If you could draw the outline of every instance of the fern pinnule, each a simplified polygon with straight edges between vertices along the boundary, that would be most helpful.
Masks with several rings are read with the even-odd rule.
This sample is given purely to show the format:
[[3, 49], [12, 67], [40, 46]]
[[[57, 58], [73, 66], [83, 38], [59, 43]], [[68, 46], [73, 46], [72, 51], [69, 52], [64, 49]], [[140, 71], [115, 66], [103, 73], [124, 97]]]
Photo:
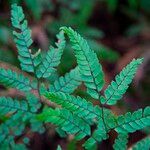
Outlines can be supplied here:
[[92, 148], [97, 142], [102, 142], [100, 141], [105, 140], [109, 137], [108, 136], [103, 120], [102, 122], [102, 119], [100, 119], [98, 125], [97, 124], [97, 129], [93, 132], [92, 136], [87, 140], [86, 141], [83, 145], [85, 148], [86, 149]]
[[100, 99], [102, 104], [112, 105], [116, 104], [117, 101], [121, 99], [123, 95], [126, 91], [127, 90], [129, 85], [132, 81], [137, 70], [139, 65], [143, 62], [143, 59], [133, 59], [131, 63], [126, 66], [120, 73], [120, 74], [115, 77], [115, 81], [112, 81], [111, 83], [104, 92], [104, 95], [106, 96], [101, 96], [101, 98]]
[[0, 84], [1, 82], [4, 86], [9, 87], [15, 88], [21, 91], [22, 91], [26, 92], [31, 90], [32, 89], [36, 89], [36, 82], [34, 82], [30, 81], [30, 79], [26, 77], [22, 74], [20, 74], [22, 73], [18, 74], [15, 72], [8, 69], [8, 70], [1, 68], [0, 69]]
[[50, 76], [52, 72], [53, 72], [57, 69], [54, 68], [57, 67], [59, 65], [61, 57], [63, 53], [63, 49], [64, 51], [66, 41], [65, 40], [63, 31], [61, 31], [57, 36], [58, 41], [59, 42], [55, 43], [57, 47], [58, 48], [50, 47], [50, 48], [46, 54], [45, 57], [42, 62], [37, 69], [36, 72], [38, 78], [46, 78]]
[[144, 128], [145, 127], [150, 126], [150, 108], [149, 106], [144, 109], [145, 110], [140, 109], [132, 113], [129, 112], [124, 115], [119, 116], [117, 119], [117, 123], [115, 129], [118, 133], [132, 133], [136, 131], [136, 130], [140, 130]]
[[71, 95], [60, 92], [55, 93], [47, 92], [45, 95], [45, 97], [59, 105], [60, 105], [64, 108], [70, 111], [74, 114], [87, 120], [89, 119], [100, 118], [102, 115], [101, 109], [99, 107], [93, 106], [94, 105], [90, 102], [87, 102], [86, 100], [78, 96], [79, 97], [75, 97]]
[[69, 134], [77, 134], [78, 138], [80, 137], [80, 139], [84, 138], [85, 136], [89, 136], [91, 134], [91, 130], [89, 124], [87, 124], [84, 120], [80, 118], [75, 115], [72, 114], [72, 113], [65, 109], [55, 109], [55, 110], [51, 108], [48, 108], [44, 110], [42, 114], [41, 114], [36, 117], [40, 120], [42, 120], [48, 123], [48, 122], [52, 123], [56, 125]]
[[68, 36], [71, 42], [72, 46], [73, 50], [74, 48], [76, 59], [77, 57], [77, 61], [81, 75], [81, 77], [85, 84], [87, 88], [87, 93], [89, 93], [93, 98], [98, 99], [99, 99], [99, 93], [102, 88], [104, 84], [104, 75], [102, 70], [102, 66], [101, 66], [97, 57], [94, 51], [92, 51], [88, 45], [86, 40], [80, 36], [77, 32], [75, 32], [72, 28], [62, 27], [61, 30], [63, 30]]
[[[34, 61], [33, 57], [31, 53], [30, 47], [33, 42], [31, 38], [31, 31], [28, 27], [27, 19], [26, 21], [25, 18], [22, 8], [22, 7], [16, 5], [18, 4], [13, 4], [12, 6], [11, 13], [11, 18], [12, 26], [16, 29], [13, 33], [15, 37], [15, 39], [14, 40], [18, 49], [18, 54], [19, 54], [18, 58], [21, 64], [22, 71], [23, 70], [29, 72], [35, 72], [35, 68]], [[18, 30], [20, 31], [17, 31]]]
[[3, 115], [1, 114], [6, 115], [8, 113], [13, 113], [19, 111], [26, 112], [30, 112], [30, 109], [27, 102], [22, 100], [21, 101], [14, 99], [13, 99], [9, 97], [0, 97], [0, 114]]
[[70, 94], [74, 92], [74, 91], [81, 83], [81, 79], [78, 67], [75, 67], [77, 68], [71, 70], [70, 72], [65, 74], [65, 76], [62, 76], [57, 79], [51, 86], [50, 84], [49, 91], [50, 92], [61, 92]]

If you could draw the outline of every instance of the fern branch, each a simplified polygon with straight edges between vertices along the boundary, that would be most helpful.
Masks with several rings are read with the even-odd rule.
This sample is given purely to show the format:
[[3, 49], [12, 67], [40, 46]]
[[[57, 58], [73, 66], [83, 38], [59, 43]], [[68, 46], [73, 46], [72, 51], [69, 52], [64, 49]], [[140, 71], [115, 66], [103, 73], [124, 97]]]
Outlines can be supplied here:
[[115, 140], [115, 142], [113, 146], [114, 150], [126, 150], [127, 149], [128, 135], [129, 134], [118, 134], [118, 136]]
[[[11, 14], [11, 18], [12, 26], [17, 30], [13, 32], [15, 38], [14, 40], [18, 49], [19, 57], [18, 55], [19, 62], [20, 60], [22, 70], [29, 72], [35, 72], [35, 68], [33, 56], [32, 57], [31, 50], [29, 48], [33, 42], [31, 38], [31, 31], [28, 27], [27, 20], [25, 20], [25, 17], [23, 12], [22, 7], [18, 6], [15, 4], [12, 5]], [[18, 32], [16, 31], [19, 30]]]
[[101, 98], [100, 99], [102, 104], [105, 104], [112, 105], [116, 104], [117, 101], [121, 99], [123, 94], [125, 93], [135, 74], [139, 65], [143, 62], [143, 59], [133, 59], [133, 61], [124, 68], [120, 73], [120, 74], [115, 77], [115, 81], [112, 81], [110, 85], [107, 88], [104, 93], [105, 95], [105, 97], [101, 96]]
[[3, 114], [4, 115], [11, 112], [12, 113], [17, 112], [15, 111], [29, 112], [30, 110], [27, 102], [22, 100], [23, 101], [19, 101], [15, 99], [13, 99], [9, 97], [0, 97], [0, 114]]
[[62, 32], [60, 32], [57, 36], [58, 42], [56, 44], [57, 48], [51, 47], [50, 48], [46, 54], [44, 59], [43, 60], [41, 65], [39, 65], [39, 67], [37, 69], [36, 73], [38, 78], [45, 78], [49, 77], [51, 73], [55, 71], [55, 67], [57, 67], [59, 65], [61, 57], [63, 53], [64, 47], [65, 49], [65, 45], [66, 41], [65, 43], [64, 33]]
[[84, 81], [87, 88], [87, 92], [94, 98], [99, 99], [99, 93], [102, 88], [104, 84], [104, 76], [101, 65], [100, 66], [99, 61], [94, 51], [92, 51], [88, 45], [86, 40], [82, 38], [79, 34], [72, 29], [73, 28], [62, 27], [61, 29], [67, 34], [72, 44], [72, 48], [74, 49], [78, 64], [82, 79]]
[[32, 89], [36, 89], [36, 83], [32, 82], [26, 77], [22, 74], [17, 74], [17, 73], [10, 70], [5, 70], [7, 69], [0, 68], [0, 84], [1, 82], [4, 86], [9, 87], [15, 88], [21, 91], [25, 91], [23, 92], [30, 91]]
[[58, 109], [53, 110], [55, 109], [47, 108], [49, 109], [45, 109], [42, 114], [41, 113], [38, 117], [39, 120], [43, 120], [45, 122], [50, 122], [56, 125], [69, 134], [77, 134], [78, 138], [82, 139], [83, 138], [86, 136], [91, 134], [90, 126], [81, 119], [75, 115], [74, 115], [67, 110], [63, 109], [62, 110]]
[[73, 92], [81, 83], [80, 75], [78, 67], [74, 68], [76, 69], [72, 69], [68, 74], [67, 72], [63, 78], [63, 76], [59, 78], [59, 79], [55, 81], [53, 85], [50, 85], [49, 90], [49, 92], [62, 92], [70, 94], [73, 93]]
[[149, 150], [150, 148], [150, 136], [147, 137], [139, 141], [130, 148], [133, 150]]
[[85, 142], [83, 146], [87, 149], [92, 148], [97, 142], [101, 142], [103, 140], [107, 139], [108, 137], [105, 127], [103, 120], [102, 119], [100, 120], [99, 121], [97, 128], [89, 139]]
[[131, 114], [130, 112], [129, 112], [124, 115], [119, 116], [117, 119], [115, 130], [119, 133], [131, 133], [144, 128], [148, 126], [150, 126], [150, 107], [146, 107], [144, 110], [140, 109]]
[[62, 106], [64, 108], [70, 111], [76, 115], [78, 115], [78, 116], [83, 118], [87, 120], [89, 119], [100, 118], [102, 116], [101, 111], [101, 109], [100, 108], [96, 106], [94, 107], [91, 102], [87, 102], [86, 100], [79, 97], [77, 97], [77, 98], [68, 94], [63, 93], [61, 92], [57, 93], [53, 93], [47, 92], [45, 95], [45, 97], [49, 99], [53, 102], [57, 103], [57, 104]]

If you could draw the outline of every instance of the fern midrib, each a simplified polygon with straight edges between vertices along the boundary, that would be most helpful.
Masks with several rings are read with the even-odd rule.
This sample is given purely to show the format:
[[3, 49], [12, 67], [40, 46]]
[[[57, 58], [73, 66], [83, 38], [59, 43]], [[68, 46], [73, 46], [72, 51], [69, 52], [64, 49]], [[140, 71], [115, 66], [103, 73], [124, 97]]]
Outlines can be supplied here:
[[[111, 98], [108, 98], [104, 104], [105, 105], [110, 99], [111, 101], [111, 99], [119, 88], [121, 86], [125, 79], [128, 75], [130, 72], [130, 70], [135, 66], [132, 66], [124, 77], [123, 79], [118, 85], [117, 89], [115, 89], [110, 97]], [[116, 83], [117, 83], [117, 82], [116, 81]]]

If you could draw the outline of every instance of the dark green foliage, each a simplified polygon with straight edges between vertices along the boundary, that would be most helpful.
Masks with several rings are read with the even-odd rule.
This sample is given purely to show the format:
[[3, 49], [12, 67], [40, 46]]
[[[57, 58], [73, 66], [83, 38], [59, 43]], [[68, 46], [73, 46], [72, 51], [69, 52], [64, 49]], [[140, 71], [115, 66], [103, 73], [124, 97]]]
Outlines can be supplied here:
[[[74, 140], [81, 140], [86, 137], [86, 139], [83, 145], [86, 149], [92, 149], [96, 147], [96, 143], [106, 139], [109, 137], [109, 132], [115, 130], [118, 134], [118, 136], [114, 143], [114, 149], [127, 149], [127, 140], [128, 134], [150, 126], [150, 107], [146, 107], [144, 110], [140, 109], [132, 113], [128, 112], [124, 115], [117, 116], [111, 112], [111, 110], [105, 108], [105, 105], [114, 105], [117, 101], [121, 99], [123, 95], [126, 91], [143, 59], [135, 59], [122, 70], [116, 77], [114, 82], [113, 80], [104, 93], [100, 93], [104, 85], [104, 75], [101, 64], [100, 64], [96, 54], [89, 46], [86, 40], [71, 28], [63, 27], [57, 36], [58, 41], [56, 44], [56, 48], [51, 47], [44, 57], [41, 57], [41, 52], [40, 50], [33, 54], [31, 52], [30, 47], [32, 43], [31, 34], [26, 21], [21, 7], [14, 4], [12, 7], [11, 19], [13, 27], [17, 29], [14, 33], [22, 70], [33, 73], [32, 80], [21, 73], [17, 73], [8, 69], [0, 68], [0, 83], [7, 87], [15, 88], [23, 93], [23, 97], [20, 98], [0, 97], [0, 117], [2, 121], [0, 125], [0, 149], [27, 149], [26, 145], [30, 144], [30, 140], [26, 136], [22, 139], [21, 144], [16, 140], [20, 137], [26, 135], [27, 129], [30, 129], [31, 132], [35, 132], [42, 133], [48, 130], [45, 125], [51, 123], [57, 126], [56, 130], [63, 138], [68, 134], [74, 134]], [[65, 75], [58, 78], [54, 83], [50, 83], [45, 79], [41, 78], [48, 78], [56, 71], [56, 67], [59, 65], [65, 46], [65, 41], [64, 32], [69, 38], [76, 57], [78, 66]], [[87, 93], [92, 97], [90, 102], [83, 98], [71, 95], [82, 82], [84, 83], [87, 89]], [[148, 138], [133, 146], [138, 148], [144, 144], [149, 142]], [[102, 104], [95, 106], [92, 102], [93, 98]], [[86, 15], [86, 8], [82, 15]], [[58, 145], [58, 150], [62, 149]], [[51, 102], [55, 104], [53, 106]]]

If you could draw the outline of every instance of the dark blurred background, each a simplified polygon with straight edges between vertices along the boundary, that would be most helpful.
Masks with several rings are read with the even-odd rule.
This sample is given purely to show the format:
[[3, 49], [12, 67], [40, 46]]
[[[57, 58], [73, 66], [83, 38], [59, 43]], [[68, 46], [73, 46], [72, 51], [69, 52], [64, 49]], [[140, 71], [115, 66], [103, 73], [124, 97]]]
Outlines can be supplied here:
[[[111, 108], [114, 113], [121, 114], [127, 111], [132, 111], [150, 105], [150, 25], [150, 0], [0, 0], [0, 66], [11, 67], [15, 66], [19, 67], [19, 63], [17, 59], [17, 50], [13, 41], [12, 30], [10, 19], [10, 8], [12, 3], [17, 3], [23, 7], [26, 17], [32, 30], [32, 36], [34, 41], [33, 50], [38, 50], [39, 48], [45, 53], [48, 49], [50, 45], [56, 41], [55, 35], [58, 33], [61, 26], [71, 26], [83, 36], [87, 39], [89, 44], [93, 50], [95, 50], [102, 65], [105, 73], [106, 87], [115, 76], [116, 74], [120, 72], [122, 68], [134, 58], [144, 57], [144, 62], [139, 69], [132, 84], [123, 98], [123, 100], [118, 103], [118, 105]], [[52, 82], [60, 75], [64, 74], [76, 65], [76, 61], [69, 43], [66, 48], [63, 56], [61, 65], [59, 65], [58, 72], [48, 80]], [[69, 142], [65, 139], [60, 139], [57, 135], [49, 141], [48, 139], [40, 143], [44, 137], [43, 136], [35, 135], [40, 145], [38, 148], [35, 147], [37, 141], [33, 140], [32, 145], [32, 149], [37, 149], [41, 146], [43, 150], [48, 145], [56, 145], [59, 143], [67, 149], [66, 147], [71, 150], [76, 149], [73, 141]], [[131, 135], [129, 145], [141, 138], [150, 132], [148, 128], [144, 130]], [[111, 139], [101, 144], [104, 149], [111, 149]], [[82, 89], [79, 89], [77, 94], [84, 95]], [[0, 95], [2, 95], [4, 89], [0, 85]], [[55, 140], [55, 143], [51, 142]]]

